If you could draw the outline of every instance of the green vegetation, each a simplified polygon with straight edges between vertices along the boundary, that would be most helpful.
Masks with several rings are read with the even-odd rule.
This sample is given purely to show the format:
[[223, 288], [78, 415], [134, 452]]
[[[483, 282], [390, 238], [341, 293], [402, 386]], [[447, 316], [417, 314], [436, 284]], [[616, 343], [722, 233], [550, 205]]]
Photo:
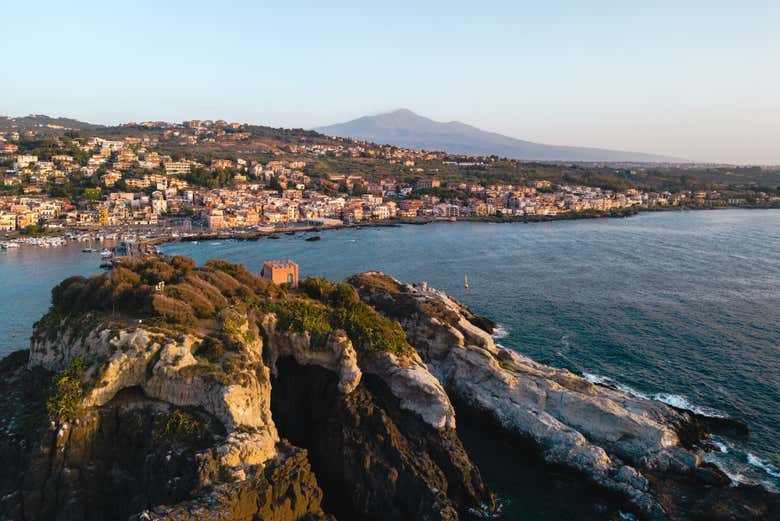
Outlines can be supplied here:
[[392, 321], [377, 312], [362, 301], [355, 305], [344, 308], [338, 308], [333, 315], [334, 320], [347, 334], [354, 343], [372, 350], [387, 352], [400, 356], [409, 354], [414, 350], [407, 341], [405, 333], [398, 321]]
[[287, 329], [298, 332], [310, 331], [312, 347], [323, 347], [333, 329], [329, 320], [329, 310], [320, 304], [298, 298], [271, 302], [264, 306], [265, 311], [276, 313], [279, 320], [278, 324], [281, 329]]
[[39, 237], [47, 235], [48, 233], [46, 226], [36, 225], [29, 225], [20, 230], [20, 234], [24, 236]]
[[74, 419], [78, 414], [81, 408], [81, 403], [84, 396], [84, 390], [82, 381], [86, 365], [82, 358], [77, 358], [65, 369], [55, 374], [52, 380], [52, 384], [46, 405], [48, 413], [53, 417], [60, 421], [64, 421], [70, 419]]
[[192, 444], [201, 440], [205, 434], [205, 426], [201, 420], [181, 409], [175, 409], [167, 419], [164, 424], [160, 425], [155, 432], [155, 438], [159, 441], [172, 444]]
[[[190, 258], [174, 257], [128, 261], [106, 273], [88, 278], [77, 276], [66, 279], [52, 290], [52, 307], [36, 326], [35, 335], [55, 335], [65, 327], [76, 337], [87, 335], [101, 323], [113, 320], [116, 325], [142, 319], [146, 327], [157, 332], [194, 333], [204, 338], [192, 351], [200, 362], [193, 370], [223, 380], [240, 377], [240, 370], [231, 375], [232, 368], [241, 367], [242, 347], [258, 339], [263, 314], [276, 313], [279, 331], [309, 332], [313, 349], [323, 349], [334, 329], [343, 329], [358, 349], [375, 350], [404, 355], [412, 352], [400, 324], [387, 318], [361, 301], [354, 286], [344, 283], [335, 284], [320, 278], [310, 278], [301, 282], [300, 289], [278, 286], [253, 274], [241, 265], [215, 259], [198, 268]], [[393, 291], [400, 292], [400, 286], [393, 281]]]
[[398, 321], [392, 321], [361, 301], [354, 287], [346, 283], [334, 284], [320, 278], [308, 278], [300, 284], [301, 289], [309, 296], [333, 307], [329, 320], [331, 327], [344, 329], [353, 343], [364, 348], [392, 353], [400, 356], [411, 353], [413, 349], [406, 339], [406, 335]]

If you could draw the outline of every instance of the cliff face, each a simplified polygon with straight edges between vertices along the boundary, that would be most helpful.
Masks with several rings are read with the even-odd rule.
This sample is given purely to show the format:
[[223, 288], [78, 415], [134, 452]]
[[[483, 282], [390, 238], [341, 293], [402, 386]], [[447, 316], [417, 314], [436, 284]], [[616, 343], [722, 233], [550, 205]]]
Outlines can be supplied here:
[[53, 290], [52, 309], [35, 327], [29, 353], [17, 353], [0, 366], [3, 394], [13, 397], [0, 411], [8, 435], [0, 445], [0, 452], [10, 464], [0, 470], [0, 518], [17, 520], [178, 519], [325, 519], [332, 511], [348, 519], [462, 519], [472, 510], [491, 510], [492, 498], [456, 435], [453, 408], [440, 382], [431, 375], [398, 326], [359, 301], [353, 289], [320, 281], [306, 292], [294, 292], [265, 283], [239, 266], [218, 262], [197, 269], [185, 258], [131, 264], [98, 277], [69, 279]]
[[724, 475], [697, 456], [707, 446], [705, 428], [692, 415], [593, 384], [565, 370], [550, 368], [494, 344], [489, 332], [494, 325], [441, 292], [403, 284], [378, 272], [355, 275], [346, 285], [308, 278], [298, 290], [271, 285], [237, 265], [215, 260], [197, 269], [189, 259], [173, 258], [134, 262], [97, 277], [67, 279], [52, 291], [52, 307], [35, 327], [29, 352], [18, 352], [0, 362], [0, 431], [0, 518], [14, 520], [295, 520], [299, 519], [448, 520], [483, 518], [494, 515], [495, 501], [457, 435], [456, 408], [496, 428], [513, 440], [532, 441], [547, 461], [570, 469], [626, 499], [636, 512], [650, 519], [768, 519], [778, 514], [778, 498], [759, 490], [732, 486]]
[[508, 435], [535, 442], [547, 461], [569, 467], [590, 477], [594, 482], [627, 498], [646, 516], [656, 519], [762, 519], [778, 511], [778, 497], [749, 487], [732, 487], [727, 477], [716, 468], [701, 461], [697, 451], [707, 448], [705, 427], [694, 417], [659, 402], [642, 399], [594, 384], [565, 370], [544, 366], [516, 352], [495, 345], [487, 327], [491, 325], [445, 294], [436, 290], [406, 285], [379, 272], [366, 272], [350, 279], [364, 301], [402, 324], [408, 339], [455, 402], [495, 424]]

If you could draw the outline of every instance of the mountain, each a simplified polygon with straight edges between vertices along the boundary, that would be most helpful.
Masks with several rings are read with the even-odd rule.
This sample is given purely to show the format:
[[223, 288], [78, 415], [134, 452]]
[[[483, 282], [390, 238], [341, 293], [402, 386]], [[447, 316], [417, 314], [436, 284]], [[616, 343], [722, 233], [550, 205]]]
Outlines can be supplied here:
[[646, 153], [593, 148], [550, 145], [526, 141], [482, 130], [457, 121], [437, 122], [406, 109], [399, 110], [373, 116], [366, 116], [347, 122], [313, 129], [326, 135], [356, 139], [411, 148], [443, 151], [456, 154], [479, 155], [494, 155], [522, 160], [612, 162], [685, 162], [681, 159]]

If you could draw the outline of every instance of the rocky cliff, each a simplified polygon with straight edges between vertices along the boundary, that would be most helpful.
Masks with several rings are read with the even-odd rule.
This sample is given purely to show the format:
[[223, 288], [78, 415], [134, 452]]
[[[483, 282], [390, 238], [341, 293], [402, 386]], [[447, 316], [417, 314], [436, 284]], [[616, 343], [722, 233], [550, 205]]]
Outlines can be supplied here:
[[444, 293], [428, 287], [404, 284], [380, 272], [366, 272], [352, 277], [349, 282], [357, 288], [362, 299], [389, 317], [400, 322], [408, 339], [457, 405], [488, 420], [509, 436], [534, 442], [547, 461], [568, 467], [587, 476], [597, 484], [622, 495], [635, 506], [640, 514], [651, 519], [765, 519], [780, 515], [778, 497], [755, 487], [737, 487], [717, 468], [700, 460], [700, 450], [709, 450], [706, 427], [694, 414], [594, 384], [566, 370], [542, 365], [518, 353], [496, 345], [491, 335], [493, 325]]
[[777, 498], [760, 490], [732, 486], [720, 471], [700, 460], [698, 452], [707, 448], [705, 428], [692, 415], [596, 385], [564, 370], [547, 367], [494, 344], [490, 334], [493, 324], [439, 291], [404, 284], [381, 273], [366, 272], [338, 285], [321, 279], [306, 279], [298, 289], [270, 284], [237, 265], [214, 260], [199, 268], [189, 259], [177, 257], [132, 262], [96, 277], [67, 279], [52, 291], [52, 308], [35, 326], [29, 351], [15, 353], [0, 363], [0, 429], [5, 434], [0, 441], [0, 518], [15, 520], [185, 519], [292, 520], [302, 519], [455, 520], [498, 516], [494, 499], [458, 435], [457, 412], [463, 412], [515, 439], [531, 442], [549, 463], [566, 467], [619, 496], [639, 515], [651, 519], [765, 519], [778, 513]]
[[445, 391], [406, 340], [401, 328], [359, 300], [353, 287], [308, 280], [302, 291], [274, 286], [236, 265], [215, 261], [197, 269], [190, 259], [175, 258], [129, 263], [97, 277], [67, 279], [52, 291], [52, 308], [35, 326], [29, 352], [17, 353], [3, 361], [1, 387], [8, 400], [2, 407], [2, 459], [11, 463], [0, 470], [0, 518], [18, 520], [177, 519], [326, 519], [336, 513], [344, 519], [463, 519], [493, 508], [493, 499], [455, 433], [454, 410]]

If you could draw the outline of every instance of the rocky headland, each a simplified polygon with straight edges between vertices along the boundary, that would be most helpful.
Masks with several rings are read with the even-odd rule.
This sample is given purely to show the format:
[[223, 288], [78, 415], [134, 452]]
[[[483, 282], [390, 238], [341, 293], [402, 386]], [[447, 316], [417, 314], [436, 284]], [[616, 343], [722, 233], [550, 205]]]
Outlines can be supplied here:
[[494, 324], [443, 293], [427, 287], [404, 284], [379, 272], [365, 272], [338, 284], [311, 277], [295, 289], [266, 282], [239, 265], [214, 260], [198, 268], [190, 259], [177, 257], [134, 260], [96, 277], [70, 277], [53, 289], [51, 308], [35, 326], [29, 350], [14, 353], [0, 362], [0, 458], [0, 520], [296, 520], [300, 519], [449, 520], [501, 517], [495, 499], [458, 435], [457, 417], [467, 416], [542, 455], [544, 459], [620, 498], [637, 517], [656, 520], [758, 520], [780, 515], [778, 497], [756, 487], [734, 486], [722, 472], [699, 457], [708, 447], [706, 424], [690, 413], [594, 384], [570, 372], [545, 366], [495, 344], [491, 335]]

